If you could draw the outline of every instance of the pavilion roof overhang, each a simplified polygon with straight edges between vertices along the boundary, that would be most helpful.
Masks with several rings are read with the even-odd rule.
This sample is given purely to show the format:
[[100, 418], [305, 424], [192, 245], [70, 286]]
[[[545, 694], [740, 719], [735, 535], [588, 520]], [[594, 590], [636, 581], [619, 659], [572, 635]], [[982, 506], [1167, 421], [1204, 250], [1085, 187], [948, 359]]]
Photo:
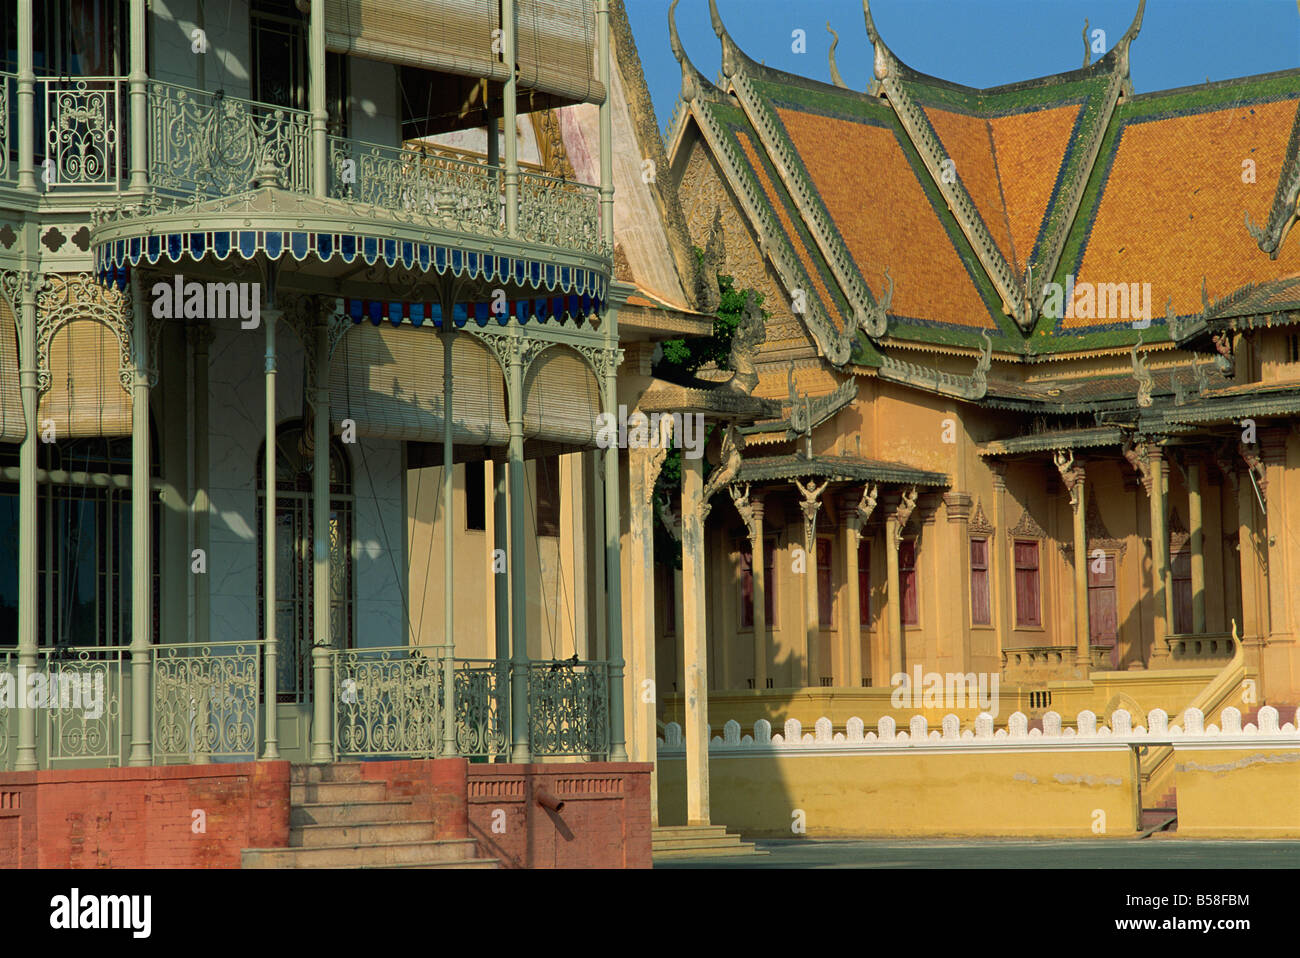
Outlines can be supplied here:
[[1300, 323], [1300, 274], [1260, 283], [1249, 283], [1211, 303], [1204, 289], [1202, 293], [1204, 308], [1200, 313], [1180, 319], [1171, 315], [1166, 319], [1170, 338], [1181, 348], [1214, 351], [1212, 337], [1216, 334]]
[[381, 301], [430, 299], [429, 290], [445, 280], [455, 280], [461, 297], [489, 299], [498, 288], [511, 300], [548, 294], [586, 297], [603, 304], [611, 281], [612, 259], [600, 253], [545, 246], [489, 230], [475, 233], [453, 215], [439, 216], [393, 210], [347, 200], [306, 195], [264, 185], [236, 196], [166, 205], [153, 196], [135, 205], [122, 204], [95, 213], [90, 240], [98, 275], [104, 280], [121, 286], [132, 266], [184, 272], [198, 278], [231, 279], [231, 273], [255, 263], [275, 263], [279, 289]]
[[978, 447], [978, 454], [982, 457], [1010, 456], [1070, 449], [1092, 448], [1123, 445], [1130, 434], [1118, 426], [1101, 426], [1080, 429], [1047, 431], [987, 442]]
[[1210, 394], [1186, 405], [1166, 407], [1158, 411], [1159, 420], [1170, 425], [1228, 425], [1236, 427], [1243, 418], [1264, 418], [1280, 416], [1294, 416], [1300, 414], [1300, 383], [1290, 383], [1273, 387], [1261, 384], [1251, 384], [1263, 388], [1249, 389], [1242, 388], [1216, 395]]
[[638, 411], [647, 414], [700, 414], [712, 419], [737, 423], [751, 422], [757, 419], [767, 419], [781, 414], [781, 403], [743, 394], [721, 386], [709, 387], [684, 385], [656, 379], [643, 393], [637, 404]]
[[868, 481], [941, 488], [951, 486], [950, 478], [945, 474], [920, 469], [903, 464], [854, 457], [822, 455], [806, 458], [795, 455], [787, 455], [743, 460], [734, 482], [764, 482], [811, 478], [820, 478], [832, 481]]

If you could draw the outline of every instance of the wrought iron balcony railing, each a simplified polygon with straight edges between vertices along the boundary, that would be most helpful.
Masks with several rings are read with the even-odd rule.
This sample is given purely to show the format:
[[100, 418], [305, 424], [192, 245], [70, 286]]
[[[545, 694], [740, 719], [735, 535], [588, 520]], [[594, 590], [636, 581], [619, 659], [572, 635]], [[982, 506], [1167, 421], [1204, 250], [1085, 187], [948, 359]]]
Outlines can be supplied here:
[[[281, 188], [306, 195], [312, 190], [313, 144], [309, 113], [151, 79], [147, 86], [147, 174], [150, 187], [160, 196], [196, 200], [220, 198], [249, 190], [261, 172], [273, 167]], [[380, 145], [336, 137], [327, 138], [328, 195], [368, 207], [370, 212], [437, 228], [495, 237], [505, 236], [505, 186], [502, 168], [451, 156], [435, 149]], [[37, 78], [33, 104], [34, 168], [39, 190], [47, 193], [116, 192], [125, 188], [131, 167], [128, 82], [122, 77]], [[608, 256], [601, 243], [599, 190], [594, 186], [526, 170], [520, 172], [518, 230], [521, 241]], [[17, 77], [0, 73], [0, 185], [14, 185], [19, 178]]]

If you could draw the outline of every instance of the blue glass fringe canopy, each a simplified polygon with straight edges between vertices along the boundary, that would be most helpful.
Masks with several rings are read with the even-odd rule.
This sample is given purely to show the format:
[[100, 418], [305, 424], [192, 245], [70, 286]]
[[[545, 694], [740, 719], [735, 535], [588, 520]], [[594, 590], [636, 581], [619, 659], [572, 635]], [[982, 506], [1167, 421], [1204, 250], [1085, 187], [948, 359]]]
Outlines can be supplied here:
[[[506, 311], [494, 313], [491, 301], [456, 303], [451, 317], [457, 329], [472, 321], [482, 328], [494, 321], [504, 327], [512, 315], [521, 323], [536, 321], [540, 323], [569, 321], [581, 323], [594, 313], [599, 313], [604, 303], [588, 294], [506, 301]], [[344, 311], [356, 324], [369, 320], [375, 327], [387, 320], [393, 327], [408, 321], [419, 328], [427, 322], [438, 328], [442, 327], [443, 311], [439, 303], [367, 300], [344, 298]]]
[[162, 233], [107, 242], [96, 250], [96, 271], [102, 282], [124, 288], [129, 267], [163, 262], [177, 263], [184, 259], [224, 261], [233, 255], [249, 261], [261, 256], [276, 262], [287, 256], [300, 263], [310, 258], [325, 264], [336, 259], [347, 265], [359, 260], [371, 267], [381, 262], [387, 266], [429, 272], [492, 283], [510, 284], [603, 300], [608, 279], [597, 270], [545, 263], [535, 259], [480, 253], [442, 245], [351, 233], [322, 233], [303, 231], [217, 230]]

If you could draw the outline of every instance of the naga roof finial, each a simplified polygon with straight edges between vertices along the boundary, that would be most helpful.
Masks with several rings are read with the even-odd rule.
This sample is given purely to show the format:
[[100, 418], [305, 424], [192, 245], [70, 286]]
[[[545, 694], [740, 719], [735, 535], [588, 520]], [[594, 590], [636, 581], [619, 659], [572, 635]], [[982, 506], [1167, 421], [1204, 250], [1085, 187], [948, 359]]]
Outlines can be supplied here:
[[883, 42], [876, 28], [870, 9], [869, 0], [863, 0], [863, 13], [867, 33], [874, 50], [873, 71], [875, 80], [872, 85], [872, 93], [878, 95], [878, 86], [889, 74], [895, 58]]
[[831, 77], [835, 86], [842, 88], [847, 88], [847, 85], [844, 81], [838, 69], [835, 53], [839, 40], [838, 34], [831, 26], [830, 22], [827, 21], [826, 28], [833, 38], [828, 54], [829, 66]]
[[704, 79], [686, 55], [678, 33], [675, 18], [675, 8], [680, 0], [672, 0], [668, 12], [670, 46], [674, 56], [678, 62], [682, 73], [682, 87], [680, 97], [683, 102], [689, 102], [699, 96], [703, 89]]
[[721, 43], [722, 49], [722, 75], [729, 78], [739, 72], [744, 59], [743, 55], [726, 30], [717, 8], [716, 0], [709, 0], [710, 16], [713, 28]]
[[1146, 0], [1140, 0], [1134, 19], [1117, 44], [1115, 48], [1118, 52], [1118, 65], [1123, 76], [1127, 77], [1130, 71], [1129, 52], [1132, 43], [1136, 38], [1141, 28], [1145, 10]]

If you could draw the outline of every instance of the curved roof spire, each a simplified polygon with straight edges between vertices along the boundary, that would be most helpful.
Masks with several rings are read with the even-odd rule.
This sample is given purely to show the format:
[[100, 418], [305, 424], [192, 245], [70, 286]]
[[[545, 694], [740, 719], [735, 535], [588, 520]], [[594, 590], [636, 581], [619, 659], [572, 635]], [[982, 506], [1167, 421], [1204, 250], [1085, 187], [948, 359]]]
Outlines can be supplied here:
[[830, 72], [834, 85], [841, 88], [847, 88], [847, 84], [844, 81], [838, 69], [835, 53], [839, 40], [837, 32], [832, 27], [828, 20], [826, 26], [828, 31], [834, 38], [830, 46], [828, 54], [829, 66]]
[[729, 78], [740, 72], [742, 66], [747, 58], [728, 34], [717, 9], [716, 0], [709, 0], [710, 15], [713, 28], [721, 43], [722, 49], [722, 74]]
[[868, 37], [873, 46], [874, 52], [874, 60], [873, 67], [874, 79], [870, 93], [874, 95], [879, 95], [878, 85], [891, 71], [899, 62], [893, 54], [884, 43], [875, 25], [870, 9], [869, 0], [862, 0], [864, 20]]
[[672, 0], [668, 13], [670, 47], [679, 64], [682, 75], [682, 86], [680, 97], [682, 101], [689, 102], [702, 94], [708, 85], [705, 79], [686, 54], [678, 33], [675, 18], [675, 8], [680, 0]]
[[1126, 78], [1129, 73], [1129, 50], [1141, 29], [1145, 10], [1146, 0], [1139, 0], [1138, 7], [1132, 22], [1115, 46], [1117, 65]]

